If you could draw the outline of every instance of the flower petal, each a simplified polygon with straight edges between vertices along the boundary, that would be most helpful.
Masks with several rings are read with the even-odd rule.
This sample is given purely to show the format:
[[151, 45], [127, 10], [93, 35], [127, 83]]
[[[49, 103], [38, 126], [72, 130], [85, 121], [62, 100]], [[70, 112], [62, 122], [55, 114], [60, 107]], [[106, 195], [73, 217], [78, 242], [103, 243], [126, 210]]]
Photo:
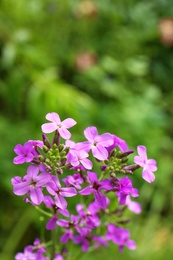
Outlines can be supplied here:
[[75, 188], [71, 187], [69, 188], [61, 188], [60, 196], [61, 195], [65, 197], [71, 197], [76, 195], [77, 194], [77, 190], [76, 192]]
[[58, 126], [56, 124], [52, 123], [46, 123], [41, 126], [43, 134], [44, 133], [51, 133], [58, 129]]
[[60, 118], [58, 114], [54, 112], [50, 112], [52, 113], [48, 113], [46, 116], [46, 119], [57, 124], [60, 124], [61, 122]]
[[58, 128], [59, 133], [62, 138], [66, 140], [69, 139], [70, 139], [71, 135], [71, 134], [65, 127], [62, 127]]
[[34, 187], [30, 188], [30, 196], [33, 203], [37, 205], [40, 205], [44, 198], [44, 196], [42, 192], [42, 188], [41, 187], [37, 188]]
[[93, 156], [99, 160], [102, 160], [100, 161], [107, 159], [108, 157], [108, 151], [105, 149], [107, 148], [105, 148], [99, 144], [96, 145], [98, 146], [92, 146], [92, 150]]
[[91, 141], [89, 142], [93, 143], [96, 137], [97, 135], [98, 137], [98, 132], [96, 127], [92, 126], [91, 127], [87, 127], [84, 131], [84, 135], [88, 141]]
[[154, 173], [148, 170], [145, 170], [145, 168], [142, 172], [142, 178], [148, 182], [150, 183], [154, 181], [155, 179], [155, 175], [153, 174]]
[[145, 146], [139, 145], [138, 147], [137, 145], [137, 149], [139, 156], [141, 156], [146, 162], [147, 158], [146, 147]]
[[77, 122], [71, 118], [68, 118], [66, 119], [61, 122], [64, 127], [65, 125], [65, 128], [70, 128], [74, 126]]

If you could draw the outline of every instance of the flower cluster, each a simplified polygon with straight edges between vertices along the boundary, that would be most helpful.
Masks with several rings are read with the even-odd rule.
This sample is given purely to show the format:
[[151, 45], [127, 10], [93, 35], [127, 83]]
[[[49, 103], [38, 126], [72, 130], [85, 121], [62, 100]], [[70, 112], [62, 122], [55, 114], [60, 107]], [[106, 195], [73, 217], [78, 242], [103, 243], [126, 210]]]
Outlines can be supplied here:
[[[86, 251], [90, 248], [97, 248], [101, 246], [108, 246], [109, 240], [119, 246], [119, 252], [122, 252], [124, 246], [132, 250], [136, 247], [135, 242], [131, 240], [129, 231], [122, 226], [131, 220], [124, 217], [124, 214], [127, 209], [138, 215], [141, 211], [141, 205], [137, 202], [130, 199], [139, 196], [138, 190], [133, 187], [132, 180], [129, 178], [138, 168], [142, 167], [142, 178], [146, 181], [150, 183], [154, 181], [155, 177], [154, 173], [157, 169], [155, 159], [147, 159], [146, 148], [140, 144], [137, 148], [139, 155], [134, 157], [134, 165], [128, 165], [128, 158], [134, 151], [128, 149], [126, 142], [114, 134], [106, 133], [99, 135], [97, 128], [93, 126], [87, 127], [84, 131], [84, 136], [86, 140], [76, 143], [71, 139], [71, 134], [68, 129], [76, 124], [75, 120], [68, 118], [62, 121], [57, 113], [54, 112], [46, 114], [46, 118], [49, 122], [42, 125], [42, 141], [38, 140], [29, 140], [24, 145], [18, 144], [15, 146], [14, 150], [17, 155], [13, 160], [14, 164], [30, 163], [26, 173], [23, 177], [19, 176], [12, 178], [13, 191], [15, 195], [24, 196], [24, 201], [41, 208], [45, 211], [45, 214], [50, 216], [46, 224], [46, 229], [54, 231], [58, 228], [58, 248], [60, 248], [60, 244], [67, 244], [66, 250], [61, 249], [60, 254], [56, 252], [56, 243], [53, 251], [46, 250], [46, 243], [43, 247], [37, 240], [33, 246], [28, 246], [24, 249], [24, 253], [16, 253], [15, 260], [28, 259], [36, 259], [45, 260], [50, 259], [61, 260], [68, 256], [69, 258], [68, 245], [69, 240], [81, 246], [82, 251]], [[69, 197], [76, 197], [72, 200], [75, 206], [76, 211], [70, 205], [70, 201]], [[53, 139], [51, 142], [45, 134], [54, 133]]]

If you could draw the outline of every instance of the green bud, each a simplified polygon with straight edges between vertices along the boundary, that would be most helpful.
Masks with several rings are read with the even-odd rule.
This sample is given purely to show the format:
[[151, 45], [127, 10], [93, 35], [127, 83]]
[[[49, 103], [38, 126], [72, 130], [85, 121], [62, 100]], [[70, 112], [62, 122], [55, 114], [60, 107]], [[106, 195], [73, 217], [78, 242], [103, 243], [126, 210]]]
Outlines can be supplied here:
[[43, 150], [46, 154], [48, 152], [50, 148], [49, 148], [45, 145], [43, 145]]
[[40, 162], [45, 162], [45, 157], [44, 157], [41, 155], [39, 155], [38, 158]]
[[54, 150], [59, 147], [57, 145], [55, 142], [52, 147]]
[[64, 149], [64, 145], [62, 144], [61, 143], [58, 147], [59, 152], [60, 152]]

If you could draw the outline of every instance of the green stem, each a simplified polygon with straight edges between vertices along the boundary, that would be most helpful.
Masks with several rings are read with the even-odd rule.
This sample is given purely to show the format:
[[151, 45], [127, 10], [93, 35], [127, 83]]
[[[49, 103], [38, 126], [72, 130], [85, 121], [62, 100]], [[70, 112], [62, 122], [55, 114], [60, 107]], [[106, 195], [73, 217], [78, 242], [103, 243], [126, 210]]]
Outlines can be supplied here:
[[52, 231], [52, 247], [51, 256], [50, 260], [54, 260], [54, 258], [56, 251], [56, 229], [55, 229], [53, 230]]
[[52, 214], [49, 213], [37, 206], [35, 206], [35, 210], [36, 209], [42, 213], [47, 216], [52, 217]]

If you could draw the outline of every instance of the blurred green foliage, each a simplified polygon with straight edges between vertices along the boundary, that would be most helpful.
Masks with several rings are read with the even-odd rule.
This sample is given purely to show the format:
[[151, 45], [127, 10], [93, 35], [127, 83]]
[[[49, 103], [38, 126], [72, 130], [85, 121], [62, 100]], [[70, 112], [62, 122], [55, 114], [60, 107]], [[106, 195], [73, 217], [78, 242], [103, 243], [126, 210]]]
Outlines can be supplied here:
[[0, 151], [1, 169], [0, 195], [1, 199], [0, 245], [1, 251], [0, 258], [4, 260], [11, 260], [17, 250], [21, 250], [27, 244], [32, 243], [40, 225], [39, 215], [34, 211], [19, 198], [13, 195], [10, 180], [14, 175], [21, 175], [27, 170], [25, 166], [13, 166], [12, 161], [14, 156], [13, 149], [17, 143], [23, 143], [29, 139], [41, 139], [40, 125], [45, 122], [45, 114], [52, 111], [58, 112], [61, 118], [72, 117], [79, 123], [72, 131], [73, 139], [82, 141], [81, 132], [89, 125], [94, 125], [98, 127], [100, 133], [107, 132], [115, 133], [128, 142], [130, 149], [135, 149], [138, 144], [146, 145], [150, 157], [158, 160], [158, 170], [155, 183], [150, 185], [142, 181], [140, 174], [134, 179], [134, 185], [140, 189], [140, 196], [138, 200], [143, 206], [143, 213], [135, 218], [131, 224], [132, 236], [137, 241], [138, 249], [134, 252], [125, 251], [122, 255], [117, 256], [117, 249], [114, 245], [109, 249], [102, 249], [89, 255], [90, 259], [100, 258], [119, 259], [170, 259], [173, 252], [172, 246], [173, 242], [171, 231], [173, 227], [172, 223], [173, 205], [172, 187], [173, 177], [172, 167], [173, 147], [173, 82], [172, 78], [173, 64], [173, 36], [167, 37], [166, 33], [171, 24], [173, 17], [173, 6], [169, 0], [133, 0], [129, 1], [125, 0], [36, 0], [0, 0], [0, 133], [1, 147]]

